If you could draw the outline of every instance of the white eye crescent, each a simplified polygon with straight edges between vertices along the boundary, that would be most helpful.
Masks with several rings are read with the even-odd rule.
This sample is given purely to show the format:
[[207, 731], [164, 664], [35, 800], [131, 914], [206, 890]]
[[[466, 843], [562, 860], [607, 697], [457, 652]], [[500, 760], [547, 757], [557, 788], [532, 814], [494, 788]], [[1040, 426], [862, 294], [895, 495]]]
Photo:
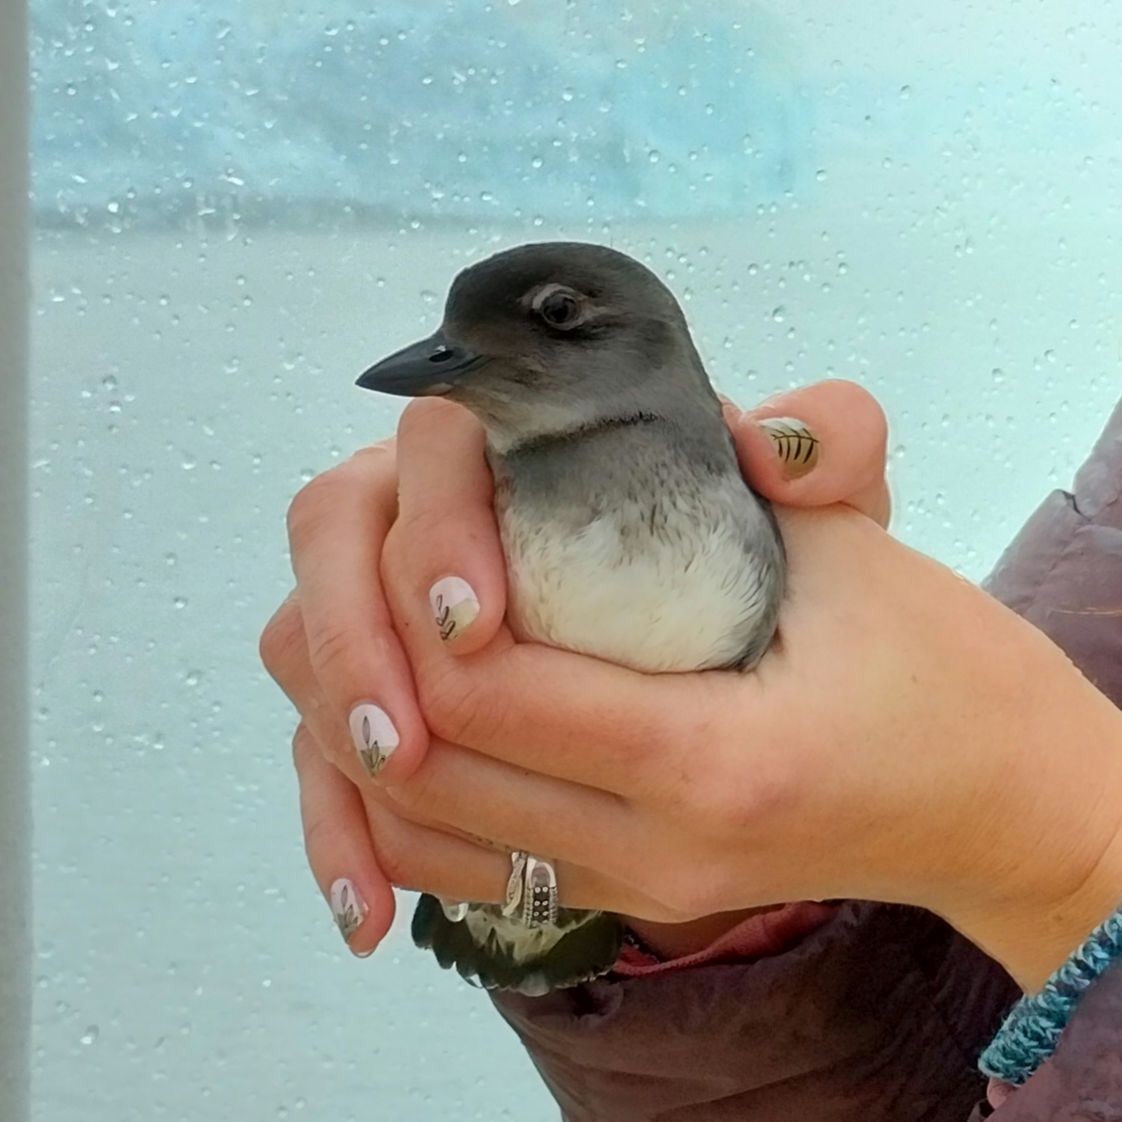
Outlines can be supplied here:
[[549, 326], [559, 330], [569, 329], [578, 325], [583, 317], [583, 305], [579, 294], [566, 286], [556, 284], [543, 287], [535, 296], [533, 302], [533, 310]]

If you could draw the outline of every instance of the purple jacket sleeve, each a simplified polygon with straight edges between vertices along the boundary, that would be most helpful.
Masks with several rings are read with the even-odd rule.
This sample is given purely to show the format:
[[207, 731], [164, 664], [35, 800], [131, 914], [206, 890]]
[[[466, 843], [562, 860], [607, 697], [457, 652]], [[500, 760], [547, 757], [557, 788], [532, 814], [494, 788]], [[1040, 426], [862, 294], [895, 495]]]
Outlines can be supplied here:
[[970, 1122], [990, 1117], [995, 1122], [1116, 1122], [1122, 1118], [1122, 965], [1114, 967], [1088, 992], [1076, 1015], [1062, 1037], [1055, 1056], [1020, 1090], [995, 1111], [988, 1114], [986, 1106], [980, 1106]]
[[1100, 689], [1122, 707], [1122, 407], [1120, 403], [1087, 463], [1078, 474], [1073, 492], [1054, 492], [1039, 508], [1003, 556], [984, 587], [1050, 636]]
[[[494, 1003], [522, 1040], [569, 1122], [788, 1122], [795, 1118], [825, 1122], [961, 1122], [989, 1117], [975, 1061], [1019, 993], [1004, 971], [935, 917], [914, 909], [850, 901], [839, 908], [833, 919], [785, 954], [749, 963], [707, 965], [647, 978], [611, 978], [536, 999], [496, 994]], [[1071, 493], [1058, 492], [1048, 497], [1006, 553], [987, 584], [988, 590], [1047, 632], [1103, 691], [1122, 705], [1122, 614], [1122, 559], [1122, 412], [1120, 406]], [[998, 1121], [1122, 1117], [1122, 969], [1098, 983], [1076, 1017], [1055, 1060], [993, 1115]]]

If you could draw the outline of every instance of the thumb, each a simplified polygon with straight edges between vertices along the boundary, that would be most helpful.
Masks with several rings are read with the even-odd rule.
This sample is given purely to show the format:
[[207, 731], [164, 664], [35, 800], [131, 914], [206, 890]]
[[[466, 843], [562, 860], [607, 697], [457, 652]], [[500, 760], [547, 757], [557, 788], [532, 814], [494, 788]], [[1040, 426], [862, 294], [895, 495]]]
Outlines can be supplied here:
[[804, 508], [840, 504], [850, 505], [886, 528], [891, 514], [891, 502], [885, 478], [887, 435], [887, 422], [882, 408], [868, 391], [851, 381], [831, 380], [779, 395], [756, 408], [737, 415], [732, 408], [725, 411], [745, 477], [757, 491], [777, 504]]

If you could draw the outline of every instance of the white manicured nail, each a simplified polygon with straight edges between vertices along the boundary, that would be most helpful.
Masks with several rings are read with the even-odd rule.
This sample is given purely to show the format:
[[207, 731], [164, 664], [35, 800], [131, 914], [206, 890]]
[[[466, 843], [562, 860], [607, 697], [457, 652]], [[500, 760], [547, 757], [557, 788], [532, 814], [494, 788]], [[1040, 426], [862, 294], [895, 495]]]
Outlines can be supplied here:
[[385, 711], [371, 703], [360, 703], [350, 712], [349, 726], [355, 749], [365, 770], [372, 778], [377, 776], [400, 742], [397, 730]]
[[339, 878], [333, 882], [330, 892], [331, 909], [337, 926], [345, 942], [349, 943], [351, 938], [361, 925], [367, 914], [367, 907], [351, 881], [346, 878]]
[[448, 641], [460, 636], [478, 616], [480, 608], [478, 598], [470, 585], [460, 577], [449, 576], [436, 581], [431, 588], [429, 594], [431, 608], [442, 639]]

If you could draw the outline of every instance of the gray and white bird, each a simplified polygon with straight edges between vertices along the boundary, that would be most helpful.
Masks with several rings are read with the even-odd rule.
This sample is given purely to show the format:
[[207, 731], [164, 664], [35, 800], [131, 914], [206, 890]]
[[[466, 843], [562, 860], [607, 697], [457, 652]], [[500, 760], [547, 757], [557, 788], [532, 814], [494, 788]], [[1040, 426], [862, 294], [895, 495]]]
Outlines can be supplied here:
[[[488, 460], [496, 481], [495, 506], [509, 572], [508, 621], [516, 637], [585, 653], [648, 673], [753, 668], [772, 642], [785, 585], [786, 555], [772, 509], [743, 481], [729, 430], [676, 298], [651, 270], [616, 250], [585, 243], [542, 243], [506, 250], [460, 272], [451, 287], [439, 331], [370, 367], [357, 381], [361, 387], [395, 395], [448, 397], [471, 410], [485, 427]], [[459, 918], [432, 896], [422, 895], [412, 922], [415, 943], [432, 949], [441, 964], [486, 987], [538, 995], [607, 973], [617, 959], [623, 935], [622, 921], [604, 913], [559, 909], [555, 923], [531, 929], [492, 905], [468, 905]]]

